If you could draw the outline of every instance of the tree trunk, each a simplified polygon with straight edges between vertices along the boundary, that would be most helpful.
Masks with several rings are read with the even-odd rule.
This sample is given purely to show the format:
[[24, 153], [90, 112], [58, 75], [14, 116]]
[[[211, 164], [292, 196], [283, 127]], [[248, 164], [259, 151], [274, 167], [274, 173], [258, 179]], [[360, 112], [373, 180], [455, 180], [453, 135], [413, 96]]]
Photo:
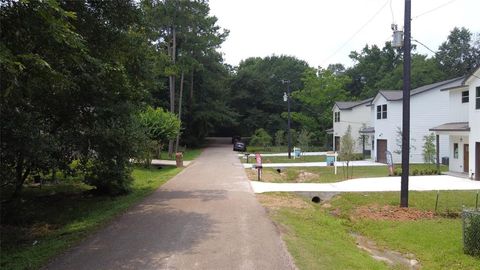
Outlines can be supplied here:
[[23, 159], [23, 154], [20, 154], [17, 159], [16, 170], [16, 178], [15, 189], [12, 195], [11, 199], [13, 199], [17, 197], [20, 193], [22, 189], [24, 183], [26, 179], [30, 173], [30, 167], [24, 169], [25, 165], [24, 158]]
[[[179, 103], [178, 112], [179, 110], [178, 116], [178, 118], [180, 121], [181, 124], [182, 106], [183, 89], [184, 85], [184, 71], [182, 71], [181, 76], [180, 82]], [[177, 134], [175, 148], [175, 152], [178, 152], [180, 133], [180, 132]]]
[[190, 76], [190, 102], [189, 102], [191, 106], [193, 105], [193, 101], [194, 85], [194, 69], [192, 68]]
[[[175, 76], [173, 75], [169, 77], [170, 87], [170, 109], [171, 113], [175, 113]], [[176, 31], [175, 26], [172, 26], [172, 47], [170, 51], [172, 62], [174, 66], [176, 62]], [[169, 145], [168, 152], [170, 159], [173, 155], [174, 140], [169, 140]]]

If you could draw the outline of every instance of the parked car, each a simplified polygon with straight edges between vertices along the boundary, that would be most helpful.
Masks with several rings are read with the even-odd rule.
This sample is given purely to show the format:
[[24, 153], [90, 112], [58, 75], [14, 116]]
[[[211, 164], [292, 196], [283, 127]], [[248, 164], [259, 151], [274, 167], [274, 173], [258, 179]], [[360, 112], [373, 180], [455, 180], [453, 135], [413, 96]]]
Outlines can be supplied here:
[[238, 141], [236, 142], [235, 142], [233, 147], [233, 151], [245, 152], [246, 150], [246, 144], [244, 142]]
[[239, 136], [232, 136], [232, 144], [237, 143], [235, 142], [241, 141], [241, 137]]

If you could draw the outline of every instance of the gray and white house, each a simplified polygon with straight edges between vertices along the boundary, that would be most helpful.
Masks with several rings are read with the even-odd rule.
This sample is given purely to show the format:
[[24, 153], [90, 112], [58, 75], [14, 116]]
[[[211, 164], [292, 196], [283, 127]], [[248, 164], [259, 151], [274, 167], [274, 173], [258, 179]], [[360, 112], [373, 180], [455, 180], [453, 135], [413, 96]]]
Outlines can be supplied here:
[[[463, 79], [459, 84], [443, 88], [442, 91], [448, 93], [449, 99], [449, 111], [448, 120], [437, 126], [434, 125], [430, 130], [435, 132], [438, 135], [448, 136], [449, 142], [447, 146], [449, 161], [449, 171], [464, 174], [473, 179], [480, 180], [480, 68], [477, 68], [473, 73]], [[439, 150], [442, 152], [442, 145]]]

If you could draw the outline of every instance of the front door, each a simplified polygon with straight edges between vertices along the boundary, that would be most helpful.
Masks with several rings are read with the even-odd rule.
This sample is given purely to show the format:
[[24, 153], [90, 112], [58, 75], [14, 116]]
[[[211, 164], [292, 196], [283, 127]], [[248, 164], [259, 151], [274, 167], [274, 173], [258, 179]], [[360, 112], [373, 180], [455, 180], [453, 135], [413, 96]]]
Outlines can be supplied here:
[[338, 151], [336, 152], [340, 151], [340, 138], [339, 136], [335, 136], [334, 143], [334, 151]]
[[387, 144], [387, 140], [385, 140], [377, 139], [377, 162], [384, 163], [386, 163], [386, 158]]
[[468, 144], [464, 144], [464, 150], [463, 152], [464, 156], [463, 161], [464, 159], [464, 172], [468, 173], [469, 171], [469, 146]]
[[476, 180], [480, 180], [480, 142], [476, 142], [476, 146], [475, 163], [475, 178]]

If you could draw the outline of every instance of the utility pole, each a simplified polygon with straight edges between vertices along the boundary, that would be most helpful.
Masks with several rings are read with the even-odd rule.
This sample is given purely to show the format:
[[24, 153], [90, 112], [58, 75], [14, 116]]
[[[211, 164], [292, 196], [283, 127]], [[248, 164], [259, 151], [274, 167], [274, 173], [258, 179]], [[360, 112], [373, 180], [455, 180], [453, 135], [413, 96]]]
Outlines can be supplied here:
[[401, 194], [400, 207], [408, 207], [409, 183], [409, 169], [410, 135], [410, 98], [411, 76], [411, 4], [411, 0], [405, 0], [404, 29], [404, 38], [403, 55], [404, 59], [403, 66], [403, 103], [402, 126], [402, 165], [401, 188]]
[[291, 150], [292, 152], [291, 145], [291, 121], [290, 102], [290, 81], [288, 80], [282, 80], [282, 82], [283, 84], [287, 84], [287, 92], [288, 93], [284, 94], [284, 101], [288, 102], [287, 103], [288, 115], [287, 125], [288, 143], [288, 159], [291, 159]]

